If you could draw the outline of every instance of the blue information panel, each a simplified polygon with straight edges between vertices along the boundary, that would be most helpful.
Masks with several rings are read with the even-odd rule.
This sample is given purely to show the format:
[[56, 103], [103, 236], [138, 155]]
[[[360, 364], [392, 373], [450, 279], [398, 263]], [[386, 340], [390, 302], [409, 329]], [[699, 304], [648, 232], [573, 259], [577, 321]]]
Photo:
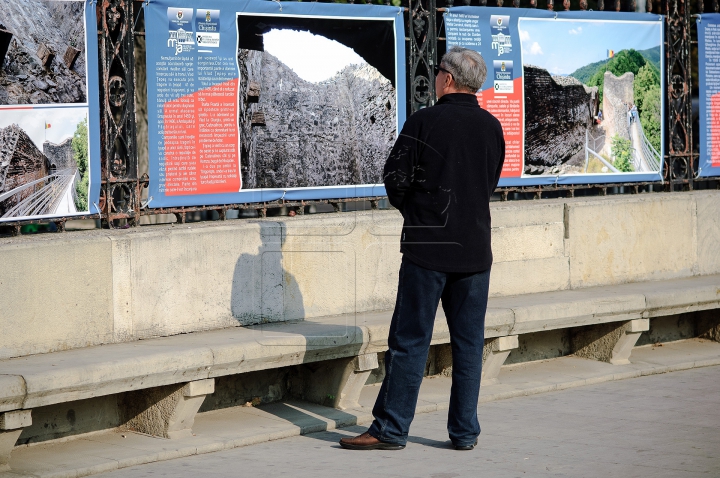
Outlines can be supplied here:
[[0, 222], [31, 219], [48, 219], [100, 213], [98, 202], [100, 187], [100, 152], [98, 55], [96, 5], [90, 0], [13, 0], [0, 2]]
[[146, 5], [146, 21], [149, 130], [150, 207], [242, 203], [262, 201], [341, 198], [383, 195], [382, 172], [384, 163], [405, 118], [404, 32], [402, 10], [397, 7], [246, 0], [156, 0]]
[[456, 45], [476, 50], [482, 54], [488, 69], [487, 80], [477, 95], [479, 104], [497, 117], [503, 126], [506, 142], [506, 159], [499, 186], [513, 186], [644, 181], [660, 181], [663, 161], [663, 109], [664, 87], [661, 79], [664, 65], [662, 16], [649, 14], [588, 12], [549, 12], [541, 10], [482, 7], [449, 8], [444, 18], [448, 48]]
[[700, 156], [697, 174], [699, 177], [720, 176], [720, 14], [702, 14], [697, 17], [699, 64], [699, 81], [700, 99], [699, 112], [700, 134]]

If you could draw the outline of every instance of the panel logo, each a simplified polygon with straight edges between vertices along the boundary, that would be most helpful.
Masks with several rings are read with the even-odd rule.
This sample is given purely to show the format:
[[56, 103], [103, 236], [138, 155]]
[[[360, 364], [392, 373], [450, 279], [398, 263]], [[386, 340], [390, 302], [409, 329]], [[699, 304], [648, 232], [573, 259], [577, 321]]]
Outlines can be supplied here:
[[220, 10], [197, 9], [196, 14], [196, 33], [195, 37], [198, 48], [218, 48], [220, 45], [220, 28], [219, 24], [220, 18]]
[[195, 43], [194, 39], [192, 21], [194, 10], [191, 8], [175, 8], [171, 7], [167, 9], [167, 15], [169, 26], [169, 35], [167, 44], [168, 48], [172, 48], [176, 55], [192, 51]]
[[494, 80], [494, 92], [500, 94], [510, 94], [514, 93], [513, 72], [513, 62], [506, 60], [493, 60]]
[[512, 42], [510, 32], [510, 15], [491, 15], [490, 23], [491, 31], [491, 48], [498, 51], [498, 56], [511, 53], [512, 51]]

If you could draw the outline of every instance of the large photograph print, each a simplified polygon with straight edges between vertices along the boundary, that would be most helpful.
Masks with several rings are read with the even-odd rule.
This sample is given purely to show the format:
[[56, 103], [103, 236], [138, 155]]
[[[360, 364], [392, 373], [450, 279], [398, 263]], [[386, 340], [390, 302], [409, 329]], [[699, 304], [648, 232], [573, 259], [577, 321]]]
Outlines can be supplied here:
[[698, 44], [698, 75], [700, 96], [699, 101], [699, 145], [700, 155], [696, 173], [700, 177], [720, 177], [720, 18], [720, 14], [703, 14], [697, 16]]
[[148, 82], [149, 108], [150, 172], [149, 207], [272, 201], [340, 198], [384, 195], [382, 169], [404, 119], [404, 84], [398, 84], [398, 78], [404, 79], [402, 17], [394, 6], [311, 4], [255, 1], [237, 2], [218, 0], [205, 3], [201, 9], [188, 0], [173, 3], [161, 0], [147, 6]]
[[520, 18], [518, 26], [522, 49], [525, 107], [524, 175], [545, 175], [638, 173], [658, 173], [661, 166], [661, 57], [662, 25], [658, 22], [640, 22]]
[[301, 18], [271, 18], [253, 15], [238, 15], [238, 60], [240, 71], [240, 125], [243, 188], [290, 188], [316, 186], [357, 185], [382, 183], [382, 167], [397, 135], [397, 93], [395, 87], [394, 41], [392, 24], [357, 20]]
[[[88, 45], [86, 32], [85, 1], [53, 0], [15, 0], [0, 3], [0, 221], [89, 214], [91, 203], [96, 202], [91, 193], [91, 141], [98, 142], [97, 121], [91, 122], [97, 113], [91, 113], [88, 101]], [[91, 138], [93, 131], [97, 138]]]
[[50, 215], [67, 216], [89, 211], [88, 196], [89, 184], [88, 151], [89, 145], [87, 108], [53, 108], [49, 109], [0, 109], [0, 219], [15, 219], [23, 217]]
[[488, 65], [488, 78], [476, 95], [480, 106], [495, 116], [503, 126], [507, 149], [499, 186], [520, 186], [648, 181], [661, 181], [663, 165], [663, 140], [664, 88], [661, 80], [664, 69], [663, 33], [664, 17], [652, 14], [605, 12], [553, 12], [531, 9], [513, 9], [489, 7], [453, 7], [444, 16], [448, 47], [458, 45], [479, 51]]
[[0, 105], [87, 103], [86, 83], [84, 1], [16, 0], [0, 1], [0, 62], [2, 66], [0, 73]]

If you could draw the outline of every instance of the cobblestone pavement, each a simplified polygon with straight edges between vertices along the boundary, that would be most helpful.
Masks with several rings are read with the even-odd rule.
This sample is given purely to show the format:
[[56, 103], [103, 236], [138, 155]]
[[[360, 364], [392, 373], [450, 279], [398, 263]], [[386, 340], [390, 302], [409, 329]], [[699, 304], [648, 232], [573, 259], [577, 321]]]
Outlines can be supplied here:
[[157, 476], [187, 477], [206, 476], [362, 477], [366, 476], [451, 478], [456, 477], [541, 477], [560, 476], [583, 477], [720, 477], [720, 366], [716, 366], [613, 382], [483, 404], [479, 408], [482, 431], [477, 449], [461, 453], [450, 448], [445, 429], [446, 411], [419, 415], [412, 425], [408, 447], [401, 451], [347, 451], [337, 445], [338, 439], [365, 431], [365, 427], [354, 427], [296, 437], [237, 449], [132, 467], [101, 475], [108, 478]]

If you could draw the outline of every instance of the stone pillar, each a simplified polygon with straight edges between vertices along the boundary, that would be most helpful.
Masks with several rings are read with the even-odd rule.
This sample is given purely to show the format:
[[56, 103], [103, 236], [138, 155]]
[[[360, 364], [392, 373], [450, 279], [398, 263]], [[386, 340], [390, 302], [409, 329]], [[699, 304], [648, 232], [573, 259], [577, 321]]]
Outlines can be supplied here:
[[481, 381], [482, 385], [490, 385], [498, 382], [498, 377], [500, 369], [512, 350], [518, 348], [519, 343], [517, 335], [511, 335], [492, 339], [486, 342], [483, 352], [483, 363]]
[[24, 427], [30, 426], [32, 422], [30, 410], [17, 410], [0, 413], [0, 472], [7, 471], [10, 469], [9, 462], [11, 453]]
[[63, 60], [68, 69], [72, 69], [79, 54], [80, 54], [80, 50], [77, 49], [71, 46], [68, 46], [63, 56]]
[[332, 360], [319, 363], [305, 364], [298, 367], [297, 372], [291, 379], [291, 394], [298, 398], [323, 405], [330, 406], [341, 410], [360, 407], [359, 403], [360, 393], [372, 370], [378, 368], [377, 353], [371, 353], [348, 358]]
[[183, 385], [174, 385], [130, 392], [122, 396], [120, 403], [125, 416], [126, 423], [124, 428], [129, 430], [171, 439], [182, 438], [192, 436], [192, 428], [195, 416], [207, 395], [214, 393], [214, 379], [206, 379], [187, 383]]
[[55, 54], [51, 48], [45, 44], [41, 43], [37, 51], [37, 55], [43, 67], [48, 68], [51, 64], [54, 58], [55, 58]]
[[642, 332], [649, 330], [649, 318], [640, 318], [625, 322], [601, 324], [596, 326], [586, 327], [577, 330], [572, 333], [572, 347], [576, 356], [607, 362], [615, 365], [628, 364], [631, 352]]
[[[481, 378], [482, 385], [491, 385], [498, 382], [498, 377], [500, 369], [512, 350], [518, 348], [518, 335], [512, 335], [486, 340], [483, 349], [483, 362]], [[451, 344], [438, 344], [430, 351], [435, 355], [429, 358], [429, 365], [426, 369], [428, 375], [440, 374], [448, 377], [452, 377], [452, 353]]]
[[697, 333], [698, 337], [720, 342], [720, 309], [712, 309], [696, 312]]

